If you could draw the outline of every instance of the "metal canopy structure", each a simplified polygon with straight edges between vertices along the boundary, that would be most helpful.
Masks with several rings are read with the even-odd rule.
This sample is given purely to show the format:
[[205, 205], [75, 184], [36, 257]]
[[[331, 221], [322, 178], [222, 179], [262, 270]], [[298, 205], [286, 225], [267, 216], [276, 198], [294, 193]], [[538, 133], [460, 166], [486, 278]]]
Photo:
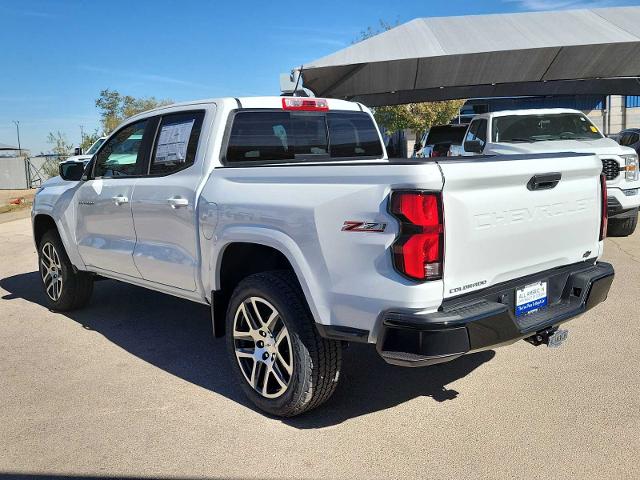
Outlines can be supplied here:
[[302, 73], [305, 86], [318, 96], [352, 99], [373, 106], [462, 98], [532, 95], [601, 94], [640, 95], [640, 6], [551, 12], [542, 12], [416, 19], [303, 66]]

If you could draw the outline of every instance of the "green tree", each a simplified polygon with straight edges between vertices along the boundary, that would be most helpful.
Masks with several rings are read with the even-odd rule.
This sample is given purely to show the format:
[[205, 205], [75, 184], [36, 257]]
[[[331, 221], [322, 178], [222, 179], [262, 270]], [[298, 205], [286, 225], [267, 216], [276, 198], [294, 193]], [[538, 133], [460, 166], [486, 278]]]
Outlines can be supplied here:
[[[426, 130], [435, 125], [448, 123], [458, 114], [460, 109], [464, 104], [466, 100], [450, 100], [446, 101], [413, 103], [400, 105], [380, 106], [373, 109], [376, 120], [385, 130], [386, 134], [392, 134], [398, 131], [408, 129], [416, 135], [416, 140], [420, 139]], [[390, 23], [380, 19], [378, 27], [369, 27], [361, 32], [354, 43], [360, 42], [398, 26], [399, 22]]]
[[170, 99], [158, 99], [154, 97], [138, 98], [127, 95], [123, 95], [115, 90], [105, 89], [100, 92], [98, 99], [94, 102], [100, 113], [103, 132], [104, 136], [110, 133], [124, 120], [138, 113], [172, 103]]
[[407, 129], [415, 133], [417, 141], [432, 125], [440, 125], [449, 123], [459, 112], [460, 108], [464, 105], [465, 100], [452, 100], [448, 101], [412, 103], [410, 104], [376, 107], [373, 112], [377, 122], [385, 128], [386, 133], [391, 134], [397, 131]]

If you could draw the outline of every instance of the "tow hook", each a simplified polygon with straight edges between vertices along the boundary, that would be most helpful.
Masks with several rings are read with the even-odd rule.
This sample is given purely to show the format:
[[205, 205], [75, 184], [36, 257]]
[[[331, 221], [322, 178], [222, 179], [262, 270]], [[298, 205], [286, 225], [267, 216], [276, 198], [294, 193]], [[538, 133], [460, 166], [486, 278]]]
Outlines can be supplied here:
[[568, 330], [561, 330], [556, 327], [551, 327], [540, 331], [529, 337], [525, 338], [525, 341], [535, 346], [544, 345], [553, 348], [561, 346], [568, 337]]

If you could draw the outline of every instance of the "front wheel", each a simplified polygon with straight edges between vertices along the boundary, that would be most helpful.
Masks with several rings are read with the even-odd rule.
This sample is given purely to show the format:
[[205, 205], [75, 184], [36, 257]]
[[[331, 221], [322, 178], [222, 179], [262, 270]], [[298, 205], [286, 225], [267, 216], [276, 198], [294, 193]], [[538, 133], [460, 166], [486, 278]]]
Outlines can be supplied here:
[[43, 235], [38, 245], [39, 269], [46, 297], [50, 308], [57, 311], [68, 311], [83, 307], [89, 300], [93, 290], [93, 279], [88, 273], [75, 271], [68, 257], [57, 232], [50, 230]]
[[244, 392], [257, 407], [273, 415], [288, 417], [298, 415], [322, 404], [332, 395], [337, 385], [341, 362], [341, 349], [338, 342], [321, 338], [317, 331], [300, 287], [293, 273], [286, 271], [273, 271], [252, 275], [241, 281], [235, 290], [230, 301], [226, 318], [228, 351], [235, 375]]
[[636, 228], [638, 220], [638, 211], [636, 210], [635, 214], [630, 217], [617, 219], [615, 217], [608, 220], [607, 236], [614, 237], [625, 237], [633, 234]]

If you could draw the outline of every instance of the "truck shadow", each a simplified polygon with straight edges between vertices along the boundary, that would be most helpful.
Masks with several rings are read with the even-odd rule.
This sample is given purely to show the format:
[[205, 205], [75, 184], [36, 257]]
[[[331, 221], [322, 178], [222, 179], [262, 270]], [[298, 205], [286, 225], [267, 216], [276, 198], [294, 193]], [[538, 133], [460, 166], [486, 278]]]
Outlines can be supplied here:
[[[92, 300], [85, 309], [63, 314], [87, 329], [97, 331], [112, 342], [141, 359], [176, 376], [221, 395], [255, 410], [231, 377], [224, 339], [213, 339], [208, 307], [145, 289], [110, 280], [96, 282]], [[340, 424], [345, 420], [392, 407], [425, 395], [438, 402], [454, 400], [459, 394], [446, 386], [465, 376], [494, 357], [495, 353], [491, 351], [466, 356], [452, 362], [427, 368], [410, 369], [388, 365], [377, 354], [373, 346], [354, 344], [345, 349], [340, 385], [332, 399], [324, 406], [301, 417], [285, 420], [288, 425], [301, 429], [325, 427]], [[1, 299], [8, 301], [19, 298], [44, 306], [46, 302], [37, 271], [0, 279], [0, 285], [7, 293]]]

